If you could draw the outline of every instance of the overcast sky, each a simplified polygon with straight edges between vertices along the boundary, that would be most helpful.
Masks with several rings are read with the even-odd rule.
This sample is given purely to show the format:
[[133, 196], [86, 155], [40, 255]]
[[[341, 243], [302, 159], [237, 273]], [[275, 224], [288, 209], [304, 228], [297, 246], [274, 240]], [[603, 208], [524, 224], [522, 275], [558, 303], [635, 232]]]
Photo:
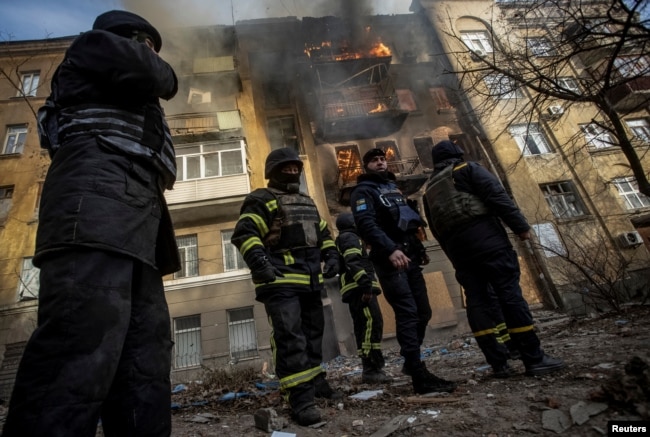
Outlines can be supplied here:
[[336, 6], [339, 2], [354, 2], [367, 5], [363, 9], [368, 15], [381, 14], [408, 14], [411, 0], [0, 0], [0, 41], [9, 41], [52, 38], [75, 35], [90, 29], [96, 16], [103, 12], [113, 9], [123, 9], [137, 13], [150, 21], [155, 27], [174, 26], [185, 26], [219, 24], [233, 24], [233, 21], [268, 17], [337, 15]]

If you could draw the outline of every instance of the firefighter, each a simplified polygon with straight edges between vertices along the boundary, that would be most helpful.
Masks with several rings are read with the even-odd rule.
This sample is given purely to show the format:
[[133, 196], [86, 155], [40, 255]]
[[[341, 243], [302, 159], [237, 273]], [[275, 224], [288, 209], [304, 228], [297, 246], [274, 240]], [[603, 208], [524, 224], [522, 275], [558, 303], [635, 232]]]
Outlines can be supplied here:
[[388, 171], [385, 152], [375, 147], [363, 155], [363, 162], [366, 173], [358, 176], [356, 185], [351, 194], [351, 206], [357, 229], [361, 237], [371, 248], [369, 256], [374, 265], [377, 276], [386, 299], [394, 310], [396, 321], [396, 332], [401, 354], [405, 359], [403, 372], [411, 376], [414, 391], [419, 394], [434, 392], [452, 392], [456, 387], [456, 383], [442, 379], [430, 373], [420, 358], [420, 350], [425, 336], [427, 324], [432, 315], [421, 265], [428, 263], [428, 258], [418, 234], [424, 225], [424, 221], [408, 200], [397, 188], [394, 174]]
[[339, 215], [336, 220], [336, 225], [339, 232], [336, 242], [342, 261], [339, 278], [340, 291], [343, 302], [348, 304], [353, 323], [358, 355], [362, 361], [362, 383], [386, 383], [392, 380], [382, 369], [385, 365], [381, 344], [383, 332], [383, 318], [376, 296], [381, 293], [378, 283], [375, 279], [374, 268], [368, 257], [365, 247], [356, 230], [352, 213], [345, 212]]
[[174, 150], [159, 99], [171, 99], [177, 92], [177, 78], [171, 66], [158, 56], [163, 41], [157, 30], [142, 17], [125, 11], [110, 11], [96, 17], [92, 30], [79, 35], [71, 44], [52, 78], [51, 94], [39, 112], [40, 146], [48, 150], [52, 161], [43, 185], [33, 264], [40, 268], [40, 290], [37, 327], [27, 344], [17, 375], [3, 434], [7, 437], [63, 436], [94, 436], [100, 416], [105, 436], [169, 436], [171, 432], [170, 402], [171, 338], [169, 314], [161, 278], [180, 267], [172, 224], [162, 191], [173, 186], [176, 172]]
[[[326, 380], [322, 365], [322, 342], [324, 327], [324, 317], [321, 294], [324, 288], [323, 277], [330, 278], [337, 275], [339, 268], [338, 252], [326, 223], [320, 216], [312, 199], [299, 191], [303, 164], [298, 154], [291, 147], [273, 150], [267, 157], [265, 165], [265, 178], [269, 180], [267, 188], [257, 189], [247, 196], [241, 208], [241, 213], [231, 240], [241, 253], [250, 270], [255, 287], [256, 299], [264, 304], [272, 329], [272, 346], [276, 373], [280, 379], [280, 387], [292, 410], [292, 417], [299, 424], [305, 426], [321, 421], [320, 413], [314, 402], [314, 397], [333, 398], [342, 397], [341, 393], [333, 391]], [[321, 273], [321, 261], [325, 261], [324, 273]]]
[[[523, 241], [530, 239], [530, 227], [525, 218], [506, 192], [498, 179], [476, 162], [464, 162], [464, 151], [452, 141], [446, 140], [435, 145], [432, 150], [434, 171], [426, 185], [424, 206], [427, 219], [432, 233], [455, 268], [456, 278], [465, 291], [467, 317], [478, 344], [497, 377], [507, 377], [514, 373], [508, 362], [508, 351], [499, 342], [494, 319], [504, 318], [511, 340], [518, 350], [524, 363], [527, 375], [535, 376], [557, 371], [566, 366], [562, 360], [548, 356], [543, 351], [533, 326], [533, 319], [519, 283], [520, 268], [517, 256], [509, 239], [502, 221]], [[500, 308], [495, 311], [493, 303], [494, 295], [498, 298]]]

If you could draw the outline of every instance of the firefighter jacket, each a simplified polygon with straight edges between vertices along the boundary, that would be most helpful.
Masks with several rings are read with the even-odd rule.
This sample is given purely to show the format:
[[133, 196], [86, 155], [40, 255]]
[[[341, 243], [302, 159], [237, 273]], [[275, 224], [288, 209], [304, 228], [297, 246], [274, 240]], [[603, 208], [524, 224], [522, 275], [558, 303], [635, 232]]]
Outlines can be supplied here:
[[258, 299], [265, 293], [281, 288], [292, 288], [298, 291], [320, 291], [324, 284], [321, 268], [321, 261], [338, 254], [326, 222], [321, 218], [313, 201], [308, 195], [299, 192], [291, 193], [273, 188], [262, 188], [254, 191], [246, 197], [240, 211], [240, 216], [234, 231], [231, 241], [239, 250], [249, 266], [256, 257], [266, 256], [270, 263], [284, 276], [277, 276], [273, 282], [255, 285]]
[[[424, 208], [428, 223], [440, 223], [435, 227], [431, 226], [432, 233], [439, 242], [443, 250], [453, 263], [483, 257], [495, 251], [512, 246], [502, 221], [516, 234], [528, 231], [530, 227], [521, 212], [510, 198], [498, 179], [478, 163], [472, 162], [465, 162], [460, 158], [451, 158], [435, 164], [433, 173], [425, 193]], [[431, 182], [440, 179], [441, 172], [449, 172], [450, 165], [452, 169], [450, 174], [453, 179], [453, 188], [446, 184], [438, 184], [437, 190], [447, 189], [469, 194], [472, 197], [465, 197], [466, 207], [472, 211], [460, 211], [455, 207], [455, 212], [449, 210], [444, 218], [445, 224], [431, 212], [440, 210], [440, 205], [436, 202], [444, 202], [450, 197], [449, 193], [442, 193], [438, 196], [433, 195]]]
[[132, 256], [158, 268], [163, 274], [178, 270], [178, 253], [170, 217], [162, 191], [173, 186], [176, 172], [174, 149], [158, 98], [171, 99], [177, 92], [177, 79], [173, 69], [145, 44], [102, 30], [84, 32], [72, 42], [52, 79], [51, 92], [44, 107], [39, 110], [39, 131], [42, 147], [47, 149], [53, 160], [43, 187], [34, 262], [36, 266], [43, 255], [66, 247], [79, 246], [99, 248]]
[[341, 256], [341, 266], [339, 278], [340, 291], [343, 303], [349, 303], [355, 293], [363, 293], [365, 289], [371, 288], [374, 294], [380, 294], [379, 282], [376, 280], [374, 267], [368, 256], [363, 242], [353, 228], [348, 230], [342, 230], [336, 240], [336, 245]]
[[374, 262], [387, 262], [388, 257], [397, 249], [401, 250], [416, 263], [420, 264], [425, 249], [417, 235], [419, 228], [425, 225], [424, 221], [412, 207], [396, 186], [393, 173], [388, 173], [389, 178], [384, 178], [380, 175], [375, 173], [369, 173], [358, 176], [357, 180], [358, 184], [351, 193], [351, 208], [354, 215], [357, 230], [362, 239], [371, 247], [370, 258]]

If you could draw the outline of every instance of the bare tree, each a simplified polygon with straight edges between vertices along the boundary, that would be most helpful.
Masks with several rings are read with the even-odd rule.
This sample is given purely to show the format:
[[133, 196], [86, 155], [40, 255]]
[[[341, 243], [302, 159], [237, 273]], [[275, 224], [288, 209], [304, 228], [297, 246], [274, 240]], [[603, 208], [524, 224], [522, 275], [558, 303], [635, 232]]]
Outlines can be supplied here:
[[487, 42], [489, 50], [472, 49], [472, 43], [462, 36], [451, 32], [446, 34], [462, 43], [465, 48], [454, 53], [458, 63], [458, 75], [463, 89], [481, 103], [474, 110], [489, 114], [505, 109], [499, 102], [506, 98], [516, 102], [508, 106], [508, 114], [501, 114], [514, 121], [533, 123], [540, 118], [551, 124], [557, 114], [573, 105], [591, 103], [597, 110], [590, 124], [571, 139], [576, 142], [586, 136], [594, 141], [620, 147], [638, 184], [639, 191], [650, 197], [650, 184], [647, 170], [643, 168], [641, 159], [648, 151], [648, 138], [638, 138], [629, 134], [622, 119], [625, 115], [650, 107], [650, 32], [647, 14], [650, 10], [647, 0], [594, 0], [540, 0], [514, 2], [515, 7], [499, 1], [503, 7], [510, 6], [505, 13], [503, 8], [492, 14], [493, 19], [487, 26], [501, 31], [491, 33]]

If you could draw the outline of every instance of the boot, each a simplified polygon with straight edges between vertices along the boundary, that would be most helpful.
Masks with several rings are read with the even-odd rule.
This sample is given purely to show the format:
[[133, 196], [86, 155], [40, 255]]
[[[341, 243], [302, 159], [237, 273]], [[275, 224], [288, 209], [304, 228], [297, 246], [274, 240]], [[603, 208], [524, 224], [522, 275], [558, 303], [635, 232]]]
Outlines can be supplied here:
[[505, 364], [494, 366], [493, 364], [492, 368], [493, 372], [492, 373], [492, 377], [502, 379], [508, 378], [516, 374], [515, 370], [506, 362]]
[[525, 364], [526, 369], [525, 374], [528, 376], [538, 376], [548, 374], [562, 369], [566, 367], [566, 364], [560, 359], [554, 358], [544, 354], [542, 359], [540, 362], [533, 364]]
[[320, 412], [316, 407], [312, 405], [296, 413], [292, 413], [292, 417], [299, 425], [303, 426], [307, 426], [312, 425], [321, 421], [321, 416]]
[[442, 379], [429, 372], [424, 363], [419, 363], [419, 365], [414, 368], [409, 368], [412, 379], [413, 388], [416, 394], [422, 394], [436, 392], [452, 392], [456, 389], [457, 385], [455, 382]]
[[328, 382], [325, 378], [325, 373], [321, 373], [313, 379], [314, 384], [315, 394], [315, 398], [321, 398], [333, 400], [339, 400], [343, 398], [343, 392], [333, 390], [330, 386]]
[[362, 372], [362, 383], [373, 384], [379, 384], [388, 383], [392, 381], [392, 380], [380, 367], [376, 366], [374, 362], [369, 358], [362, 358], [363, 371]]

